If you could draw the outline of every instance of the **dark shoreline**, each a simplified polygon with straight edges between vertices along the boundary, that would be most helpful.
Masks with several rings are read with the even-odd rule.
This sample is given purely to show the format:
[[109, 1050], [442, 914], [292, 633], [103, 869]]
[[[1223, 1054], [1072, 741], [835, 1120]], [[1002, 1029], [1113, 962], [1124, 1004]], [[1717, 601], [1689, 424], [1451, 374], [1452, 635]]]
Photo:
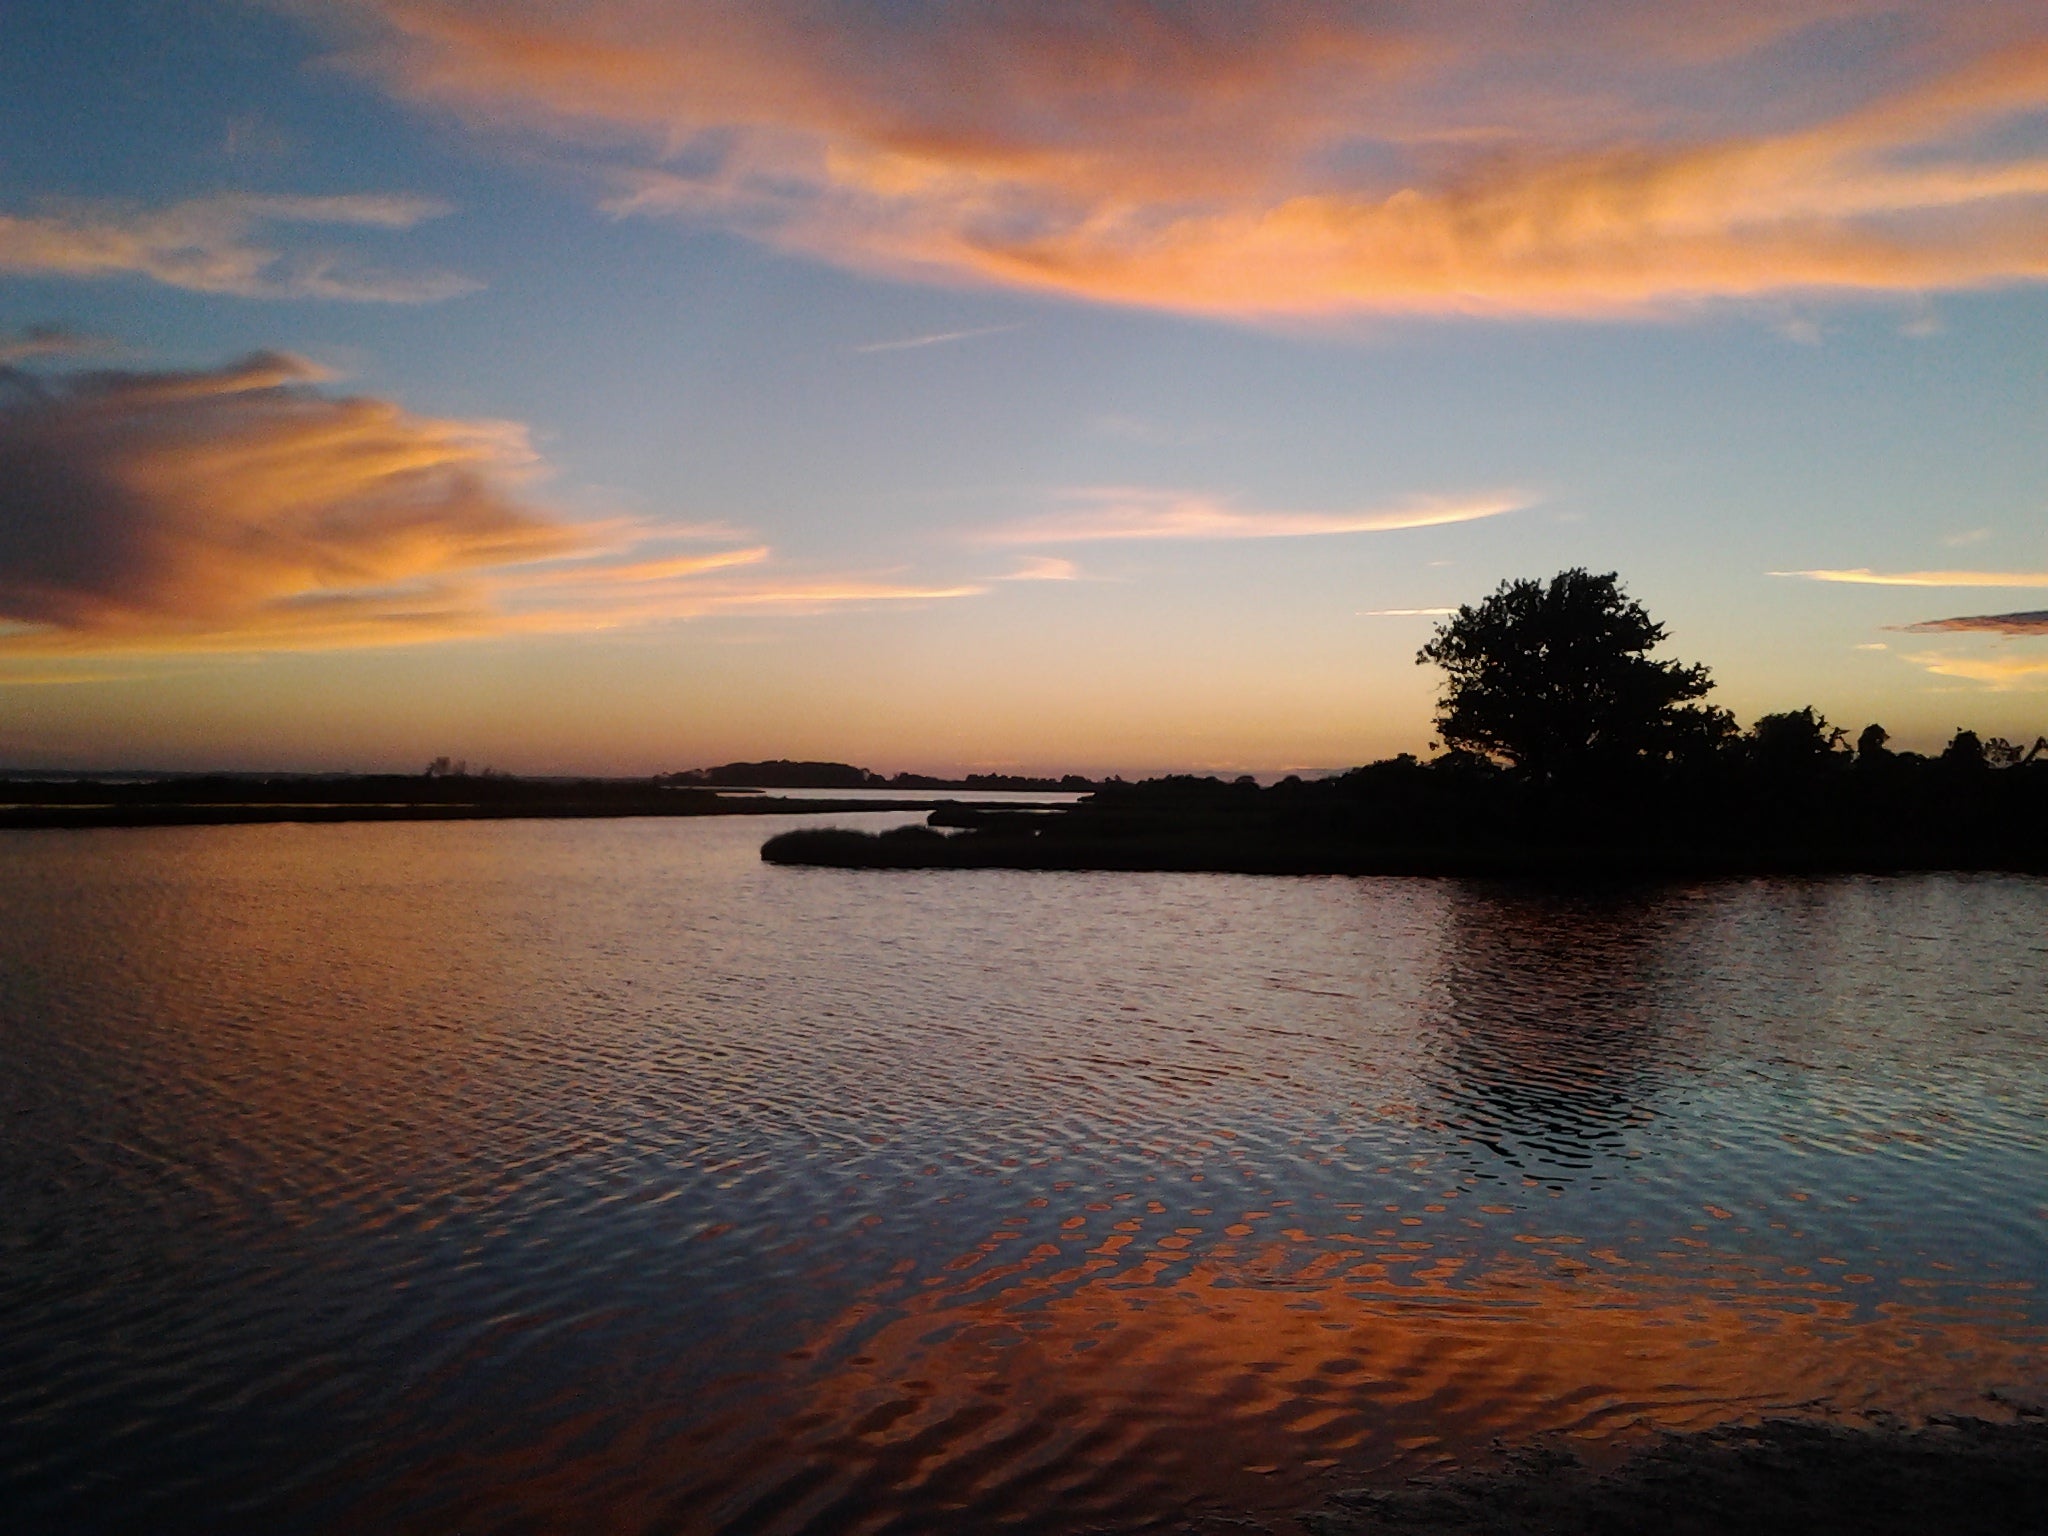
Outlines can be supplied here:
[[848, 869], [1218, 873], [1278, 876], [1376, 876], [1579, 879], [1709, 878], [1931, 872], [2048, 873], [2048, 852], [1947, 844], [1849, 847], [1632, 846], [1505, 844], [1489, 846], [1325, 846], [1227, 838], [943, 835], [914, 828], [879, 834], [835, 828], [807, 828], [779, 834], [765, 843], [760, 854], [766, 863]]
[[1963, 1417], [1933, 1419], [1923, 1427], [1784, 1419], [1664, 1436], [1604, 1472], [1588, 1466], [1556, 1438], [1498, 1452], [1489, 1464], [1384, 1488], [1360, 1487], [1333, 1493], [1324, 1508], [1297, 1514], [1298, 1526], [1319, 1536], [1628, 1536], [1654, 1531], [1661, 1536], [2017, 1536], [2048, 1531], [2048, 1418], [2026, 1412], [2014, 1423]]
[[294, 823], [795, 815], [933, 811], [955, 803], [944, 793], [908, 794], [887, 798], [823, 797], [789, 798], [771, 792], [753, 793], [621, 780], [523, 780], [504, 777], [378, 776], [307, 778], [243, 778], [220, 776], [119, 782], [0, 780], [0, 830], [29, 830]]
[[309, 823], [461, 821], [485, 820], [664, 818], [930, 810], [932, 801], [847, 802], [766, 798], [728, 802], [716, 808], [634, 807], [564, 803], [515, 806], [461, 805], [325, 805], [0, 807], [0, 830], [33, 830]]
[[1452, 757], [1425, 764], [1408, 757], [1374, 764], [1332, 779], [1271, 785], [1177, 776], [1134, 784], [1111, 783], [1054, 814], [1025, 814], [1011, 808], [954, 806], [933, 813], [927, 825], [875, 834], [814, 827], [772, 838], [761, 852], [766, 862], [854, 868], [1170, 871], [1284, 875], [1397, 875], [1614, 879], [1930, 871], [2048, 872], [2048, 759], [2000, 769], [1902, 758], [1864, 768], [1827, 760], [1792, 771], [1734, 759], [1693, 774], [1648, 770], [1561, 782], [1540, 780]]

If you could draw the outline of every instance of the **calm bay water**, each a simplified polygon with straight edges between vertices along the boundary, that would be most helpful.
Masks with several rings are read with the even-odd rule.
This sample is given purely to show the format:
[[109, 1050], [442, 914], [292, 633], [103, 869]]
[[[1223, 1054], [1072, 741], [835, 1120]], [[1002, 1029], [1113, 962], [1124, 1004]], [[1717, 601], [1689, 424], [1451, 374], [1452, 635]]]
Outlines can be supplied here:
[[1503, 1435], [1565, 1430], [1592, 1444], [1788, 1409], [1990, 1412], [2048, 1387], [2048, 882], [2003, 876], [1736, 882], [1570, 893], [1447, 881], [788, 870], [759, 864], [759, 842], [789, 822], [756, 818], [0, 833], [0, 1498], [19, 1530], [888, 1532], [1177, 1528], [1201, 1512], [1295, 1509], [1338, 1481], [1417, 1470]]

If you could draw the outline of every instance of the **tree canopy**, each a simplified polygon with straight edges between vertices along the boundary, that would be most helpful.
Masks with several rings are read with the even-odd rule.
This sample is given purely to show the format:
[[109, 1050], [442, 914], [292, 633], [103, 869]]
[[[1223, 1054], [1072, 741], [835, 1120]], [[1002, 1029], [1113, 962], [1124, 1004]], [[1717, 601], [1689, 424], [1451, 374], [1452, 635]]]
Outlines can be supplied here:
[[1418, 663], [1439, 665], [1446, 674], [1435, 724], [1445, 747], [1506, 760], [1533, 779], [1550, 780], [1670, 758], [1717, 745], [1733, 732], [1733, 719], [1723, 710], [1693, 704], [1713, 687], [1706, 666], [1650, 659], [1649, 653], [1666, 639], [1666, 629], [1621, 590], [1615, 573], [1595, 574], [1576, 567], [1550, 578], [1507, 581], [1478, 605], [1466, 605], [1438, 626], [1417, 656]]

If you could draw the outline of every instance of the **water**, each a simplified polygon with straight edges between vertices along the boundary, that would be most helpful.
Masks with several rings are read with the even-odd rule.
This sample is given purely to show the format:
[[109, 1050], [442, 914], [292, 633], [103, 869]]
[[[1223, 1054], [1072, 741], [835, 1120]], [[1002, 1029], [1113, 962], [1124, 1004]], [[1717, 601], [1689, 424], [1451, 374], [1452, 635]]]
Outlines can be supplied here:
[[1173, 1530], [1206, 1512], [1282, 1512], [1367, 1475], [1400, 1476], [1504, 1436], [1563, 1430], [1597, 1452], [1646, 1433], [1786, 1410], [1993, 1413], [2048, 1391], [2048, 882], [2007, 876], [1731, 882], [1564, 894], [1469, 882], [778, 869], [755, 857], [781, 818], [240, 827], [0, 835], [0, 1502], [16, 1530], [853, 1532]]

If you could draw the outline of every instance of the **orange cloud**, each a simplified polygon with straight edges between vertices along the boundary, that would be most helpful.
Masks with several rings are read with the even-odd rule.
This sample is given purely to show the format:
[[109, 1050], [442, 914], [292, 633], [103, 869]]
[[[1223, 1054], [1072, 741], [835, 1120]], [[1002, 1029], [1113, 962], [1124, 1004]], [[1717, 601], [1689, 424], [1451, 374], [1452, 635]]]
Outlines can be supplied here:
[[479, 575], [498, 567], [559, 557], [578, 548], [579, 535], [520, 506], [509, 487], [535, 464], [523, 430], [510, 423], [422, 419], [380, 399], [330, 397], [310, 387], [324, 375], [304, 359], [260, 352], [221, 369], [189, 372], [91, 373], [48, 382], [15, 372], [0, 383], [0, 620], [10, 621], [0, 648], [13, 653], [105, 650], [246, 649], [392, 643], [488, 630], [495, 619]]
[[266, 225], [322, 225], [401, 230], [446, 213], [446, 205], [424, 198], [378, 195], [303, 197], [224, 194], [153, 209], [106, 203], [71, 203], [30, 216], [0, 214], [0, 272], [84, 278], [137, 275], [181, 289], [256, 298], [311, 298], [407, 303], [428, 302], [475, 290], [475, 282], [446, 274], [410, 277], [354, 270], [329, 253], [284, 253], [257, 242], [255, 233]]
[[217, 370], [89, 373], [49, 379], [0, 368], [0, 657], [329, 649], [505, 635], [574, 633], [720, 614], [802, 614], [981, 595], [985, 585], [904, 581], [892, 573], [776, 573], [768, 545], [672, 552], [677, 541], [731, 536], [723, 527], [570, 526], [526, 505], [517, 492], [539, 467], [523, 428], [510, 422], [425, 419], [373, 397], [334, 397], [315, 388], [327, 375], [303, 358], [264, 351]]
[[695, 555], [673, 556], [620, 563], [616, 561], [567, 567], [555, 567], [503, 578], [504, 584], [564, 589], [583, 587], [622, 588], [669, 584], [717, 571], [758, 564], [772, 557], [772, 548], [762, 545]]
[[1136, 540], [1223, 540], [1310, 536], [1391, 531], [1446, 525], [1499, 516], [1527, 505], [1523, 498], [1501, 495], [1470, 499], [1416, 498], [1394, 507], [1343, 512], [1241, 510], [1220, 499], [1193, 493], [1138, 487], [1098, 487], [1067, 492], [1067, 509], [999, 528], [984, 536], [990, 542], [1008, 544]]
[[711, 223], [855, 268], [979, 280], [1124, 303], [1246, 317], [1358, 313], [1606, 315], [1793, 290], [1916, 293], [2048, 278], [2048, 23], [2033, 0], [1792, 0], [1777, 4], [1589, 0], [1568, 10], [1467, 0], [1403, 12], [1363, 5], [1097, 3], [1085, 6], [803, 5], [777, 0], [354, 0], [352, 57], [403, 93], [494, 128], [539, 132], [589, 150], [614, 188], [607, 207]]

